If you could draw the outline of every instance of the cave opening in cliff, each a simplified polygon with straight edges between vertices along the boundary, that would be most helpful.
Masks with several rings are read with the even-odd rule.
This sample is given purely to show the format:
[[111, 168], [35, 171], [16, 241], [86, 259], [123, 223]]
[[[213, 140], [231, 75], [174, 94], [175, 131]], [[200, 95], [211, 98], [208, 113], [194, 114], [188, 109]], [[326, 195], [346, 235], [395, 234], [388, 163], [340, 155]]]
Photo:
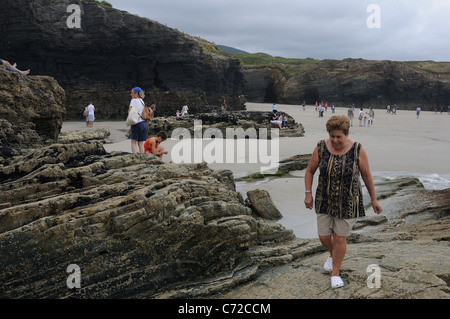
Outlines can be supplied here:
[[273, 82], [270, 82], [266, 88], [265, 92], [264, 103], [278, 103], [278, 95], [276, 94], [275, 87]]
[[305, 90], [304, 97], [303, 99], [309, 104], [314, 104], [318, 101], [320, 101], [320, 96], [319, 92], [317, 88], [309, 88]]

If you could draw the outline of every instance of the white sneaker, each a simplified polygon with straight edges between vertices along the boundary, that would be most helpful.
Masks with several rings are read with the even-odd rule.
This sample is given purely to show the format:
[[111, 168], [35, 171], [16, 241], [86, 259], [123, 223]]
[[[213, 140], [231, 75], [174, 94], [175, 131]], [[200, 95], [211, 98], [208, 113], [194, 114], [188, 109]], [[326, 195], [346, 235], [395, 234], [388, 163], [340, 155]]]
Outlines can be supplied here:
[[333, 267], [332, 259], [333, 258], [329, 257], [328, 258], [324, 264], [323, 268], [324, 268], [325, 271], [330, 272], [332, 271]]
[[331, 288], [333, 289], [341, 287], [345, 286], [344, 285], [344, 284], [342, 280], [339, 276], [332, 276], [331, 279]]

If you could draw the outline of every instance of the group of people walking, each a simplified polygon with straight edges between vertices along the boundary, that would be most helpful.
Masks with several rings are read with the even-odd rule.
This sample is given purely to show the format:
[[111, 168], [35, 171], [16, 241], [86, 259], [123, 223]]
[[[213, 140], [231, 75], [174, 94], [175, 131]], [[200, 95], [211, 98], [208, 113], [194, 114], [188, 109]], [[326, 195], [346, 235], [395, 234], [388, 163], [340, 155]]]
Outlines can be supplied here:
[[[364, 112], [363, 108], [360, 108], [358, 112], [358, 116], [359, 124], [360, 127], [364, 126], [372, 126], [374, 121], [375, 115], [375, 113], [372, 107], [370, 107], [368, 112]], [[347, 115], [350, 121], [350, 126], [353, 126], [353, 120], [355, 116], [356, 111], [354, 106], [351, 106], [347, 111]]]

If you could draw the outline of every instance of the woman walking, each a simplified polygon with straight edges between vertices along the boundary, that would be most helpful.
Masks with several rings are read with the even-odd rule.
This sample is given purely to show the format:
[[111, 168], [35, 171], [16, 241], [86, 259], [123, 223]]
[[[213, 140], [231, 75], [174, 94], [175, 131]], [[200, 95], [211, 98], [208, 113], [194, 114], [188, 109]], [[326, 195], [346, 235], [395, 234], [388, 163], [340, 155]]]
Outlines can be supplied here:
[[[346, 252], [346, 239], [350, 234], [356, 218], [365, 216], [360, 179], [360, 174], [370, 195], [374, 212], [379, 215], [383, 210], [377, 200], [375, 190], [366, 152], [359, 143], [349, 139], [349, 132], [350, 122], [348, 116], [332, 116], [325, 125], [329, 135], [328, 139], [319, 141], [313, 153], [305, 174], [305, 207], [312, 210], [314, 204], [317, 217], [318, 236], [321, 242], [331, 255], [324, 264], [324, 270], [331, 272], [331, 288], [341, 288], [344, 284], [339, 274], [340, 268]], [[312, 191], [313, 176], [318, 168], [320, 172], [315, 201], [313, 200]]]

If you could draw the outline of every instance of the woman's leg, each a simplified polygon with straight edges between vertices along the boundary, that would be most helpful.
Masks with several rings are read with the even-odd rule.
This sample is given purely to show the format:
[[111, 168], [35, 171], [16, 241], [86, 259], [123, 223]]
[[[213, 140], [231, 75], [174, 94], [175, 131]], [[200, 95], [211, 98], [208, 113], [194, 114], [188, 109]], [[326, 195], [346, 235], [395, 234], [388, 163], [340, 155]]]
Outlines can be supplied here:
[[346, 237], [343, 237], [338, 235], [334, 233], [333, 235], [332, 242], [332, 253], [333, 265], [332, 276], [339, 276], [339, 272], [346, 252]]
[[138, 142], [139, 150], [140, 153], [144, 153], [144, 145], [145, 141], [140, 141]]
[[131, 140], [131, 146], [132, 152], [133, 154], [137, 153], [137, 141], [135, 140]]

